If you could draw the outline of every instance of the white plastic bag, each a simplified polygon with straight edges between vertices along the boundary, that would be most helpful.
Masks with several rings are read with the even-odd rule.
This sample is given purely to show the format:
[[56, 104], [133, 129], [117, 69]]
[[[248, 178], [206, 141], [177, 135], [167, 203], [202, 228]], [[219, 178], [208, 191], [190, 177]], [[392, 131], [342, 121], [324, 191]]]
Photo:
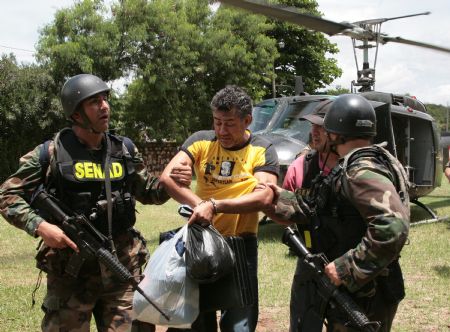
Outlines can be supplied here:
[[144, 272], [144, 278], [139, 285], [149, 297], [163, 312], [169, 316], [170, 321], [168, 321], [150, 304], [145, 299], [141, 294], [135, 291], [133, 302], [134, 318], [141, 321], [170, 327], [185, 328], [190, 328], [192, 324], [199, 314], [199, 291], [198, 284], [186, 275], [185, 250], [185, 245], [187, 237], [187, 224], [177, 232], [173, 238], [162, 243], [154, 252]]

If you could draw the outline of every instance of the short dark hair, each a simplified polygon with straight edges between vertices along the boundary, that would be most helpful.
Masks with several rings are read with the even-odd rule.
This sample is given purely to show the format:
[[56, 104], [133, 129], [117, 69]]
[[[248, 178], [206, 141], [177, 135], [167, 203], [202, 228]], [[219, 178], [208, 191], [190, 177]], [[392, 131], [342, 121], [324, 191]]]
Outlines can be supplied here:
[[247, 115], [251, 115], [253, 107], [251, 98], [243, 89], [235, 85], [229, 85], [216, 93], [211, 102], [211, 109], [226, 112], [230, 111], [234, 108], [236, 108], [240, 117], [243, 118]]

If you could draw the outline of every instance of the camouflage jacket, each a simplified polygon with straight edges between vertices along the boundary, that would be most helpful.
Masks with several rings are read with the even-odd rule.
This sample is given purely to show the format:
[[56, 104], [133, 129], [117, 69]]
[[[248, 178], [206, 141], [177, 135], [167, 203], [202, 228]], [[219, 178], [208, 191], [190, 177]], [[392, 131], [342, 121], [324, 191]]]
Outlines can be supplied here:
[[[42, 167], [39, 158], [41, 149], [43, 145], [41, 144], [25, 155], [20, 158], [18, 170], [7, 179], [0, 187], [0, 212], [5, 219], [14, 226], [24, 230], [31, 235], [36, 236], [35, 232], [38, 225], [44, 220], [30, 207], [29, 203], [34, 192], [45, 180]], [[164, 189], [160, 186], [158, 178], [149, 175], [140, 153], [135, 146], [133, 157], [133, 162], [135, 170], [132, 180], [132, 194], [134, 194], [137, 200], [144, 204], [161, 204], [167, 201], [169, 198]], [[52, 140], [48, 149], [50, 161], [54, 154], [54, 145]], [[51, 167], [48, 167], [46, 177], [50, 176]]]
[[[371, 156], [364, 156], [352, 161], [351, 157], [367, 148], [353, 150], [341, 160], [339, 165], [340, 171], [329, 174], [330, 178], [336, 173], [333, 188], [331, 195], [342, 197], [356, 209], [366, 226], [366, 230], [358, 244], [334, 260], [337, 271], [340, 278], [350, 291], [355, 291], [382, 272], [393, 261], [398, 258], [401, 250], [408, 236], [410, 214], [409, 210], [408, 181], [402, 165], [386, 150], [378, 146], [374, 146], [390, 163], [390, 169], [378, 159]], [[312, 207], [305, 204], [299, 194], [284, 191], [280, 196], [276, 209], [278, 218], [302, 223], [309, 222], [311, 216], [329, 213], [328, 211], [321, 211], [319, 207]]]

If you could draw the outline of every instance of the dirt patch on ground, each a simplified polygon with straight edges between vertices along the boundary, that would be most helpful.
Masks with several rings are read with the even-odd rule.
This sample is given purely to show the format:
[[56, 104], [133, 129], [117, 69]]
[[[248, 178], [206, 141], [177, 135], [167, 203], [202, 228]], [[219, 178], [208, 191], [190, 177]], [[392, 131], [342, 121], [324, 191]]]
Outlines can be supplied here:
[[270, 307], [268, 308], [260, 309], [260, 312], [256, 332], [284, 332], [289, 330], [289, 308], [278, 308]]
[[[257, 327], [256, 332], [284, 332], [288, 331], [289, 318], [288, 308], [276, 308], [271, 307], [267, 308], [260, 308], [258, 323]], [[164, 332], [168, 329], [166, 327], [158, 326], [156, 328], [156, 332]]]

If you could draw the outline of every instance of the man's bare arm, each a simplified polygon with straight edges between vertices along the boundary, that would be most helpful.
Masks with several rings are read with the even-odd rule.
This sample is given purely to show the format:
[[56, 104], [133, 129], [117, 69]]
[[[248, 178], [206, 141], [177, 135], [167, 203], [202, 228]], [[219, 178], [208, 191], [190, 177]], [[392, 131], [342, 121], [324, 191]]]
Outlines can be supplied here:
[[259, 183], [264, 183], [264, 184], [268, 183], [272, 183], [276, 184], [277, 182], [277, 177], [275, 174], [267, 172], [256, 172], [254, 175], [256, 179], [257, 179]]
[[[239, 197], [217, 200], [211, 200], [205, 201], [195, 207], [193, 215], [189, 220], [189, 223], [198, 222], [206, 223], [211, 221], [215, 213], [229, 213], [233, 214], [240, 213], [247, 213], [256, 212], [268, 209], [272, 204], [274, 197], [274, 193], [272, 189], [263, 183], [259, 183], [255, 188], [253, 192], [247, 194]], [[277, 177], [270, 173], [262, 172], [258, 172], [256, 178], [265, 181], [276, 181]], [[260, 173], [266, 173], [264, 174], [258, 174]]]
[[271, 204], [265, 205], [265, 207], [261, 210], [271, 219], [282, 225], [290, 225], [294, 222], [290, 221], [284, 220], [275, 214], [275, 205], [278, 199], [281, 189], [277, 185], [277, 177], [273, 174], [265, 172], [258, 172], [254, 174], [258, 179], [260, 183], [269, 183], [273, 193], [273, 198]]
[[193, 162], [186, 153], [182, 151], [180, 151], [173, 157], [164, 170], [160, 177], [160, 181], [169, 195], [178, 202], [182, 204], [187, 204], [193, 207], [197, 205], [202, 201], [190, 188], [188, 185], [175, 181], [173, 177], [177, 172], [182, 172], [182, 169], [180, 169], [180, 165], [188, 166], [192, 168]]
[[253, 192], [240, 197], [225, 199], [216, 202], [217, 208], [217, 212], [222, 213], [247, 213], [256, 212], [268, 209], [272, 204], [274, 197], [274, 192], [270, 187], [265, 185], [267, 183], [276, 183], [277, 179], [277, 176], [271, 173], [265, 172], [256, 172], [253, 176], [258, 180], [258, 184], [255, 188]]

